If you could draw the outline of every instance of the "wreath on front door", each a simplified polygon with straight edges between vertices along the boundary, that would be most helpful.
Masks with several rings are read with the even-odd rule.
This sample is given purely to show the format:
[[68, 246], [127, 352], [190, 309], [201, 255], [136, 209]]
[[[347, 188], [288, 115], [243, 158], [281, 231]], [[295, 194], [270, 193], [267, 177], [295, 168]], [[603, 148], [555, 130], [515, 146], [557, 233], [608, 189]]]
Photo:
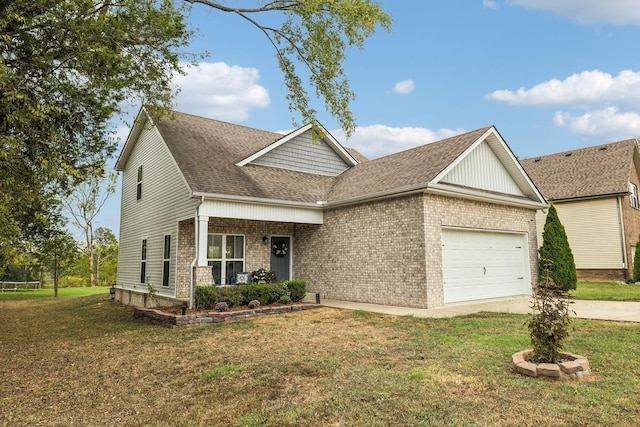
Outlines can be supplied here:
[[272, 245], [272, 252], [275, 256], [279, 257], [283, 257], [287, 255], [288, 249], [284, 241], [279, 241], [281, 242], [277, 242]]

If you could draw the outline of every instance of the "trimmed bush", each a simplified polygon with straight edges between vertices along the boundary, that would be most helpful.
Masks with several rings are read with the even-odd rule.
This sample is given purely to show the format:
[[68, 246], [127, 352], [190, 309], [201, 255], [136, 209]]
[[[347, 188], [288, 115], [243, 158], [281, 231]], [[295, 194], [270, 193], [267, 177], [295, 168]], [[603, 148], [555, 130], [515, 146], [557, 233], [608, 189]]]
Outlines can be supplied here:
[[242, 286], [227, 286], [223, 287], [217, 286], [197, 286], [195, 293], [195, 305], [196, 309], [203, 309], [205, 310], [214, 308], [217, 303], [223, 301], [227, 303], [229, 308], [235, 307], [243, 304]]
[[564, 227], [561, 223], [554, 205], [550, 204], [549, 210], [544, 227], [543, 236], [543, 243], [539, 251], [539, 281], [545, 281], [547, 278], [546, 270], [552, 281], [564, 291], [576, 289], [577, 283], [577, 274], [574, 259]]
[[306, 282], [303, 280], [288, 280], [281, 282], [288, 288], [290, 297], [293, 302], [297, 302], [302, 300], [306, 295]]
[[259, 301], [261, 305], [268, 305], [278, 301], [284, 295], [288, 295], [288, 290], [285, 285], [279, 283], [275, 284], [251, 284], [243, 286], [242, 292], [244, 304], [248, 304], [251, 300], [255, 300]]

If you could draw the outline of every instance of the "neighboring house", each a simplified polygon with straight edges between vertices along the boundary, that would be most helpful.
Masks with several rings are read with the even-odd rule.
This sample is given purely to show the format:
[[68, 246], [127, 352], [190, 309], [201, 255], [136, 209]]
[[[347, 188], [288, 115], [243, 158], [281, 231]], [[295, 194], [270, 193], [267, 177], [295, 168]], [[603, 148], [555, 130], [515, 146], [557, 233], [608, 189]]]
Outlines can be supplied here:
[[[521, 163], [547, 200], [552, 201], [557, 209], [559, 217], [565, 228], [575, 260], [578, 276], [582, 280], [623, 280], [631, 276], [635, 246], [640, 236], [640, 213], [638, 197], [640, 158], [636, 142], [632, 139], [603, 145], [522, 160]], [[538, 241], [541, 245], [546, 212], [541, 211], [537, 221], [539, 229]]]
[[[181, 113], [155, 123], [142, 108], [115, 166], [123, 174], [117, 300], [131, 305], [192, 303], [195, 286], [233, 283], [239, 273], [270, 267], [279, 279], [305, 279], [309, 292], [318, 292], [324, 298], [428, 308], [458, 301], [531, 294], [532, 279], [537, 277], [536, 211], [548, 205], [495, 128], [488, 127], [371, 161], [339, 144], [328, 132], [322, 140], [313, 140], [310, 125], [283, 135]], [[150, 302], [147, 297], [149, 283], [158, 291]]]

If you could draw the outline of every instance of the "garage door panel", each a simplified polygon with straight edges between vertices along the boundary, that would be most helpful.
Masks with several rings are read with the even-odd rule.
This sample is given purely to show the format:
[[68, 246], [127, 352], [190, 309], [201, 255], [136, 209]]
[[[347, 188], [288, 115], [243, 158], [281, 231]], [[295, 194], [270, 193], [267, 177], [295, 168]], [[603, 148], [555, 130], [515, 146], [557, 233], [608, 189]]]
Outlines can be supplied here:
[[445, 303], [527, 294], [525, 277], [528, 270], [527, 264], [526, 238], [524, 234], [490, 232], [485, 231], [444, 229], [442, 233], [443, 250], [442, 254]]

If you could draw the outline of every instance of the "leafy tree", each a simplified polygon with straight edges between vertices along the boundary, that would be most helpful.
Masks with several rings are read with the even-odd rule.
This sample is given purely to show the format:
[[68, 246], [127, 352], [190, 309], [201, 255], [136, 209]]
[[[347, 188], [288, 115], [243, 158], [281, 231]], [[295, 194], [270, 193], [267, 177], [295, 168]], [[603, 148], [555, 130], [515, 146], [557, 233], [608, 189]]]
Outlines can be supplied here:
[[40, 263], [51, 273], [54, 283], [54, 297], [58, 297], [58, 290], [59, 278], [66, 274], [75, 263], [78, 257], [79, 253], [77, 244], [75, 240], [67, 231], [55, 230], [49, 237], [43, 240], [39, 250], [39, 255]]
[[47, 214], [75, 184], [98, 171], [117, 146], [111, 137], [110, 120], [121, 111], [126, 101], [138, 100], [156, 109], [168, 108], [175, 93], [170, 80], [175, 73], [180, 73], [181, 60], [196, 60], [193, 56], [180, 53], [192, 34], [185, 22], [184, 7], [177, 7], [172, 0], [52, 0], [48, 1], [15, 0], [0, 2], [0, 167], [0, 225], [3, 231], [0, 235], [0, 256], [12, 246], [52, 227], [52, 223], [46, 220]]
[[633, 254], [633, 271], [631, 279], [635, 282], [640, 282], [640, 241], [639, 239], [636, 243], [636, 248]]
[[96, 282], [101, 285], [104, 283], [114, 283], [116, 279], [117, 267], [118, 242], [114, 234], [110, 229], [98, 227], [95, 232], [94, 245], [94, 254], [95, 260], [94, 262]]
[[[362, 49], [365, 40], [374, 34], [378, 26], [390, 31], [392, 18], [384, 12], [378, 3], [367, 0], [274, 0], [252, 7], [240, 7], [230, 6], [226, 3], [207, 0], [185, 0], [191, 3], [199, 3], [223, 12], [236, 14], [263, 32], [275, 49], [279, 66], [284, 75], [290, 111], [299, 111], [303, 122], [315, 123], [316, 110], [310, 105], [310, 98], [296, 64], [302, 64], [309, 73], [309, 83], [315, 90], [316, 97], [324, 99], [326, 108], [338, 121], [348, 137], [355, 128], [355, 121], [349, 106], [355, 95], [350, 86], [343, 67], [347, 48], [356, 47]], [[283, 13], [285, 20], [279, 28], [258, 22], [257, 15], [264, 16], [273, 12]]]
[[[91, 286], [98, 286], [98, 281], [96, 277], [95, 254], [95, 236], [93, 228], [95, 219], [111, 195], [115, 194], [117, 176], [113, 171], [105, 175], [92, 176], [84, 182], [77, 186], [71, 196], [64, 201], [66, 209], [73, 218], [72, 224], [83, 232], [85, 239], [84, 250], [88, 258], [89, 263], [90, 281]], [[108, 238], [103, 231], [101, 237]]]
[[539, 251], [539, 281], [546, 280], [546, 270], [553, 281], [565, 291], [576, 289], [577, 283], [577, 276], [574, 258], [572, 253], [564, 227], [560, 221], [555, 206], [551, 203], [547, 216], [543, 233], [543, 243]]

